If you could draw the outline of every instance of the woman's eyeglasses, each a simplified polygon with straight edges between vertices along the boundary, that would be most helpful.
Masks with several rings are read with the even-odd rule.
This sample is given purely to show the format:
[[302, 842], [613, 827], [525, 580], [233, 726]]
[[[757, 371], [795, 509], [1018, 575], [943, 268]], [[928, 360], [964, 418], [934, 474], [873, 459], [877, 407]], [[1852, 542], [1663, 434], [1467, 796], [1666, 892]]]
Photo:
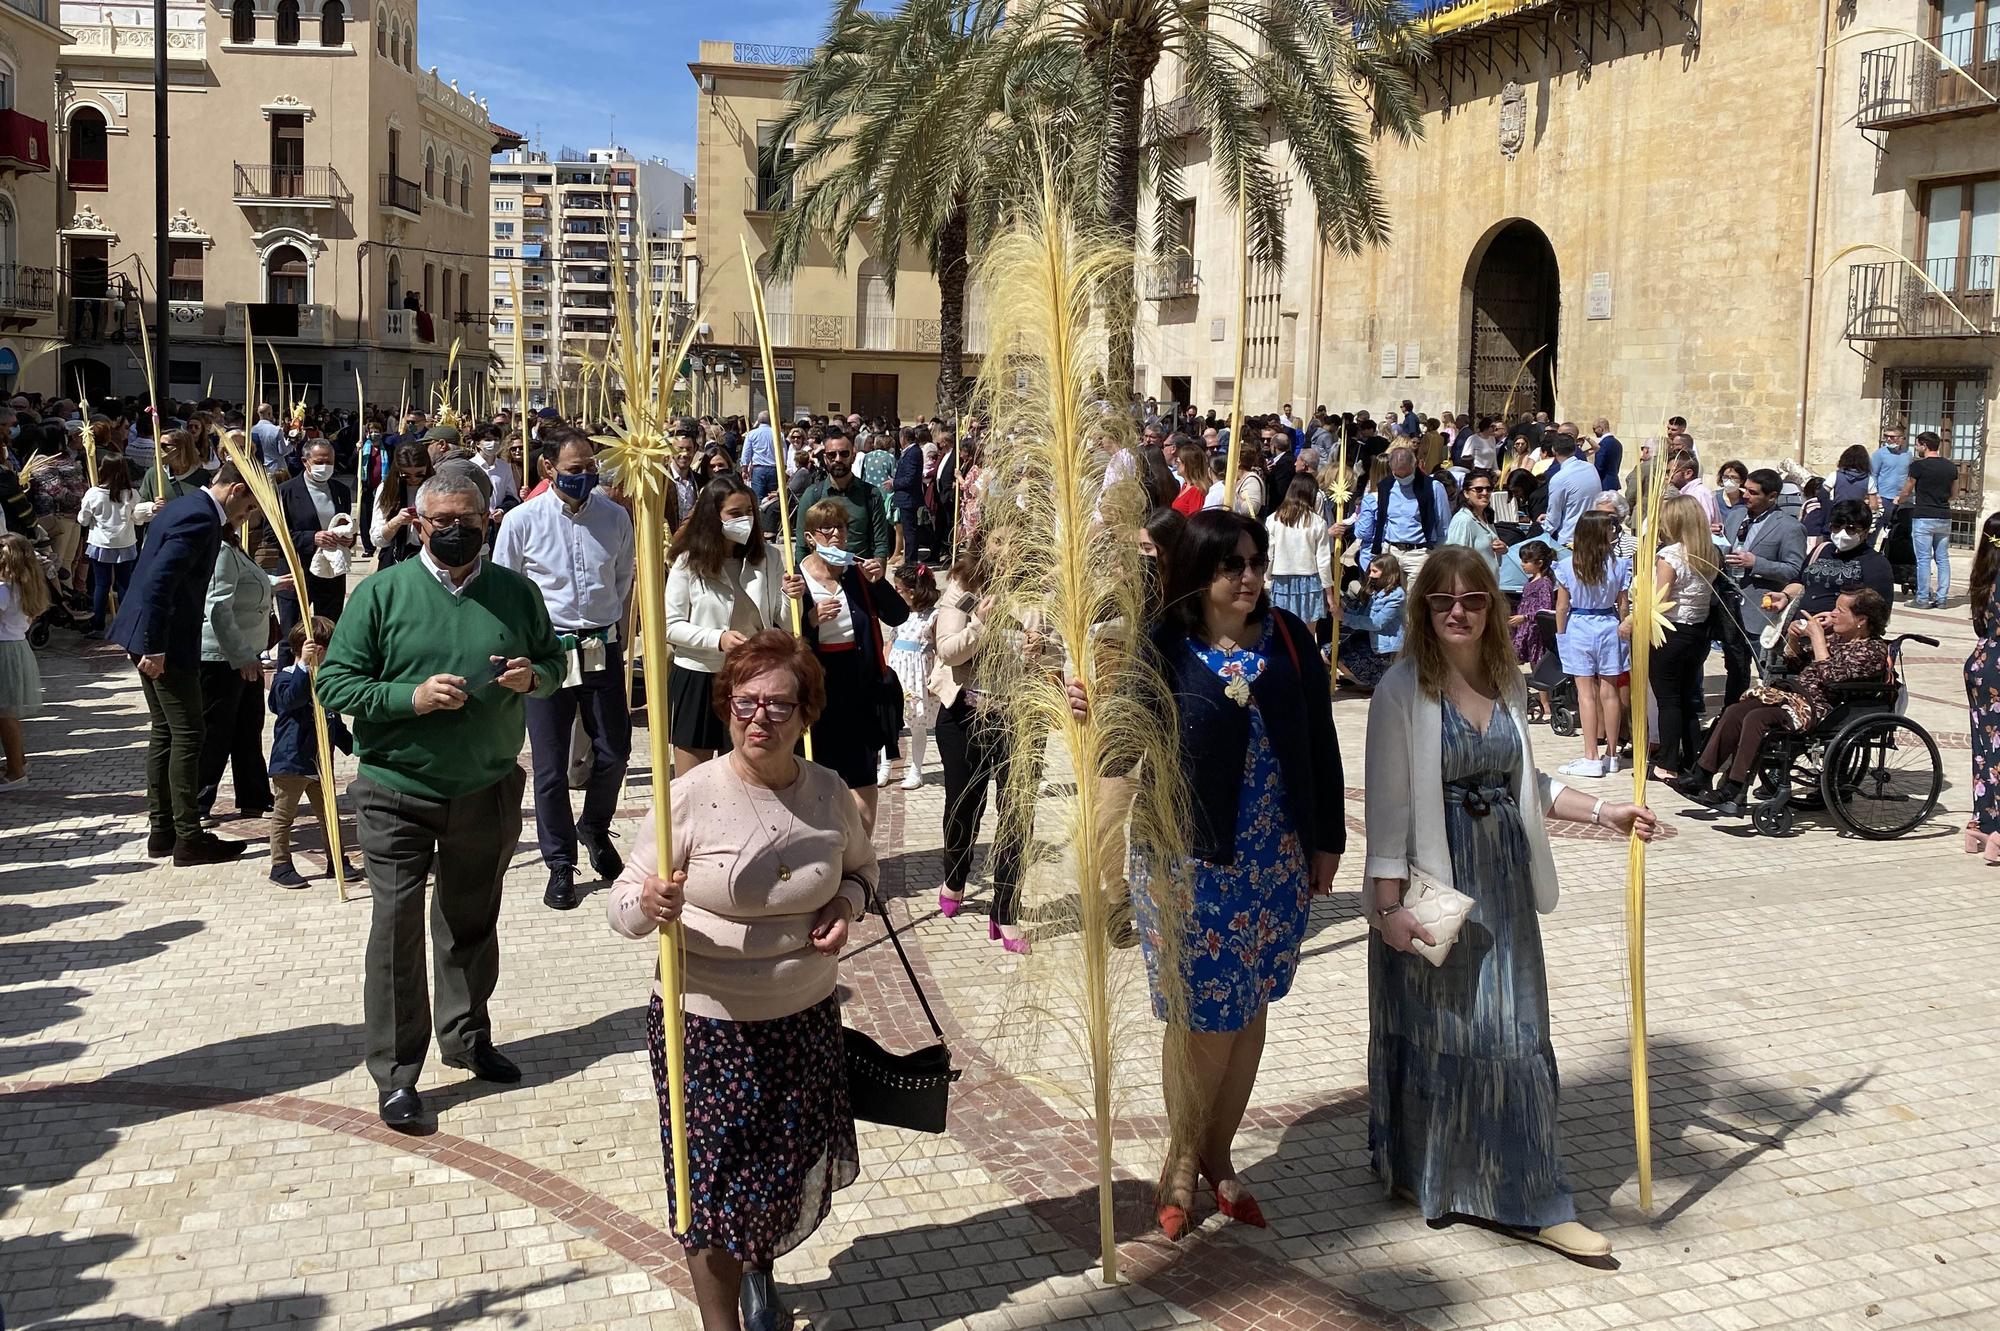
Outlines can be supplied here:
[[1246, 558], [1238, 555], [1230, 555], [1222, 558], [1217, 564], [1217, 573], [1219, 577], [1235, 579], [1240, 578], [1247, 572], [1256, 577], [1261, 578], [1267, 574], [1270, 565], [1267, 557], [1259, 555]]
[[1433, 593], [1426, 596], [1430, 614], [1435, 615], [1449, 614], [1455, 608], [1461, 609], [1470, 614], [1480, 614], [1488, 610], [1491, 594], [1481, 591], [1455, 595], [1446, 593]]
[[790, 720], [798, 708], [798, 702], [783, 700], [756, 698], [745, 695], [732, 695], [729, 701], [731, 713], [737, 720], [748, 721], [754, 718], [761, 709], [770, 721], [781, 724]]

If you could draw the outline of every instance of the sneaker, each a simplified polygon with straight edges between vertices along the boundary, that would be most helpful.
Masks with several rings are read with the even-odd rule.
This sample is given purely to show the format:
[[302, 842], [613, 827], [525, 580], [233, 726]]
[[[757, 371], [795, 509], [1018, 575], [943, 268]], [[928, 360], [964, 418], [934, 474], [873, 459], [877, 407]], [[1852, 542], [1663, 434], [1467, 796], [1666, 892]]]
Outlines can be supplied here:
[[1603, 759], [1578, 758], [1562, 766], [1559, 770], [1561, 775], [1589, 778], [1601, 778], [1606, 774]]
[[1602, 760], [1604, 776], [1614, 775], [1619, 769], [1620, 758], [1616, 755], [1608, 755]]
[[904, 790], [913, 790], [920, 789], [924, 783], [923, 773], [921, 767], [912, 763], [900, 784], [900, 788]]
[[268, 875], [269, 881], [283, 888], [294, 890], [306, 889], [308, 882], [289, 861], [273, 865]]
[[28, 775], [25, 771], [18, 776], [9, 778], [0, 773], [0, 791], [17, 791], [25, 788], [29, 780]]
[[878, 764], [876, 776], [876, 785], [881, 786], [889, 784], [892, 776], [892, 762], [885, 757]]

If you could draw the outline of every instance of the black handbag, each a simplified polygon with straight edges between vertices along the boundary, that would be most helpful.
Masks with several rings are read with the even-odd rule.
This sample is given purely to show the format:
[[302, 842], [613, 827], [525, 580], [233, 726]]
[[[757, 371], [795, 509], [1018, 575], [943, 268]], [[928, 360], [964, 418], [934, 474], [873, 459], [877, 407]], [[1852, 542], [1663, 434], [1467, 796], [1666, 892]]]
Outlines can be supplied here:
[[935, 1134], [945, 1131], [950, 1087], [963, 1073], [951, 1066], [951, 1056], [942, 1031], [884, 905], [876, 903], [887, 932], [938, 1042], [909, 1054], [893, 1054], [870, 1037], [850, 1027], [843, 1027], [850, 1108], [855, 1120]]

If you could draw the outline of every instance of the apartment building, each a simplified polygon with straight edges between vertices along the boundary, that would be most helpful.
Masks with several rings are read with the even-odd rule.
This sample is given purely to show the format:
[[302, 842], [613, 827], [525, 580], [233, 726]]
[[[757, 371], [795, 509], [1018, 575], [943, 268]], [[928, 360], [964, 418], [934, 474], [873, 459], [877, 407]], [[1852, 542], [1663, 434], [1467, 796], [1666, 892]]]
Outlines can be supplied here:
[[[788, 281], [775, 281], [763, 266], [778, 215], [788, 201], [765, 153], [785, 106], [785, 82], [811, 55], [809, 48], [705, 40], [689, 69], [698, 86], [696, 183], [700, 202], [700, 296], [708, 331], [699, 338], [697, 397], [704, 410], [741, 414], [769, 405], [741, 255], [744, 238], [762, 288], [775, 350], [776, 405], [781, 419], [806, 411], [918, 420], [938, 409], [939, 293], [923, 253], [912, 246], [901, 258], [894, 297], [890, 295], [872, 231], [861, 227], [840, 264], [820, 246]], [[977, 306], [969, 311], [966, 377], [977, 374]]]
[[53, 393], [58, 380], [56, 356], [51, 354], [59, 336], [56, 316], [57, 252], [57, 191], [53, 172], [54, 150], [50, 135], [55, 116], [53, 69], [64, 36], [56, 24], [55, 0], [0, 0], [0, 402], [18, 392]]
[[256, 340], [256, 397], [273, 399], [276, 355], [294, 397], [351, 403], [358, 374], [371, 402], [426, 401], [444, 378], [453, 342], [461, 343], [455, 390], [468, 405], [483, 405], [488, 371], [487, 158], [517, 140], [491, 123], [485, 102], [420, 61], [417, 0], [170, 0], [167, 60], [170, 90], [169, 272], [155, 270], [153, 40], [150, 5], [64, 2], [57, 98], [64, 383], [94, 394], [144, 392], [138, 320], [151, 319], [163, 285], [173, 339], [165, 395], [237, 397], [245, 392], [244, 335]]
[[[499, 399], [511, 405], [517, 380], [513, 363], [516, 319], [521, 322], [529, 405], [547, 405], [579, 388], [589, 364], [608, 355], [613, 321], [613, 246], [635, 291], [641, 252], [658, 266], [694, 205], [693, 179], [656, 159], [641, 160], [623, 148], [560, 149], [553, 155], [520, 145], [497, 155], [489, 164], [491, 308]], [[664, 281], [656, 283], [656, 299], [671, 298]]]

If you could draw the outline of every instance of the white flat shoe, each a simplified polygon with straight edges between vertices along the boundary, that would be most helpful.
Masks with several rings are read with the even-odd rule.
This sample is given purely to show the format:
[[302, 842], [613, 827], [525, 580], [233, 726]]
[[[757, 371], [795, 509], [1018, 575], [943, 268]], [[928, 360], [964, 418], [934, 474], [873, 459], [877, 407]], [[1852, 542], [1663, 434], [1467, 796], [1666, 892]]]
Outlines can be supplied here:
[[1545, 1247], [1569, 1257], [1583, 1259], [1600, 1259], [1611, 1255], [1613, 1248], [1609, 1239], [1574, 1220], [1538, 1230], [1509, 1228], [1505, 1231], [1514, 1237]]
[[913, 766], [906, 774], [900, 784], [900, 788], [904, 790], [916, 790], [921, 788], [925, 782], [921, 770]]

